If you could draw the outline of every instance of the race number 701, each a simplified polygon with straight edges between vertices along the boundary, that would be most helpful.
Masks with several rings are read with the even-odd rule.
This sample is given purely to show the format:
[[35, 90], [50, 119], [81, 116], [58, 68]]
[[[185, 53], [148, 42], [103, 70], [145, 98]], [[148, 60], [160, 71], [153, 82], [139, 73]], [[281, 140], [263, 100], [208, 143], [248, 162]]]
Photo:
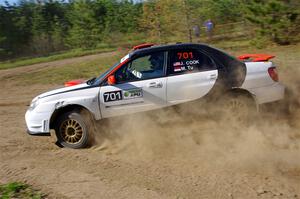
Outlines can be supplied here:
[[107, 92], [103, 94], [104, 99], [104, 103], [105, 102], [115, 101], [122, 100], [122, 91], [114, 91], [112, 92]]
[[193, 56], [193, 52], [179, 52], [178, 51], [177, 56], [179, 60], [184, 59], [193, 59], [194, 57]]

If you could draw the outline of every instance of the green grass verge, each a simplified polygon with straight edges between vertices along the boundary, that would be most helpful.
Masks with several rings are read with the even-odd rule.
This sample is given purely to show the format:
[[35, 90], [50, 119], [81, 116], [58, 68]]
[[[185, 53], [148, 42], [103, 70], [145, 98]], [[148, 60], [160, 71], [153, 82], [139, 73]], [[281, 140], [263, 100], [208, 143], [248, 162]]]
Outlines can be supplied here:
[[87, 79], [98, 76], [110, 67], [114, 65], [118, 61], [119, 61], [121, 56], [117, 55], [118, 56], [111, 56], [101, 57], [94, 60], [78, 64], [71, 64], [60, 67], [51, 68], [30, 73], [21, 74], [10, 78], [23, 84], [62, 84], [67, 81], [75, 79]]
[[40, 63], [44, 62], [48, 62], [58, 60], [74, 57], [78, 57], [86, 55], [96, 54], [98, 53], [114, 51], [116, 49], [114, 48], [100, 48], [102, 49], [83, 50], [81, 49], [73, 50], [66, 52], [58, 54], [50, 55], [51, 56], [32, 58], [16, 60], [12, 61], [0, 62], [0, 70], [13, 68], [22, 66]]
[[11, 182], [13, 183], [3, 184], [5, 185], [0, 185], [0, 199], [20, 198], [31, 199], [40, 199], [45, 197], [45, 195], [33, 189], [28, 185], [23, 183], [17, 182]]

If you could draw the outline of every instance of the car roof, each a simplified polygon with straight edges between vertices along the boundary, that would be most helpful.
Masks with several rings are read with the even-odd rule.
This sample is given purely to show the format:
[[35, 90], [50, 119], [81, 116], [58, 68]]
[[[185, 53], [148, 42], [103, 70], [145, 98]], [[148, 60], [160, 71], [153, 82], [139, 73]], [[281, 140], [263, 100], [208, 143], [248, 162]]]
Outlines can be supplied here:
[[199, 50], [207, 55], [215, 61], [218, 69], [220, 71], [229, 71], [230, 75], [229, 76], [234, 76], [231, 78], [233, 78], [232, 82], [236, 82], [234, 85], [238, 87], [242, 85], [244, 78], [240, 78], [240, 80], [233, 79], [239, 77], [235, 75], [231, 75], [232, 74], [239, 69], [241, 69], [243, 74], [246, 74], [246, 68], [245, 63], [242, 62], [233, 56], [230, 55], [222, 50], [212, 47], [206, 44], [186, 43], [179, 43], [179, 44], [157, 45], [145, 44], [147, 45], [138, 45], [142, 47], [140, 49], [138, 48], [130, 53], [129, 55], [130, 59], [134, 59], [136, 57], [142, 56], [149, 53], [161, 51], [165, 51], [177, 49], [195, 49]]
[[131, 57], [148, 53], [160, 51], [172, 50], [176, 49], [193, 48], [203, 48], [201, 49], [213, 48], [206, 44], [202, 44], [188, 43], [179, 43], [177, 44], [173, 44], [159, 45], [155, 45], [144, 48], [139, 49], [135, 50], [130, 53], [130, 57]]

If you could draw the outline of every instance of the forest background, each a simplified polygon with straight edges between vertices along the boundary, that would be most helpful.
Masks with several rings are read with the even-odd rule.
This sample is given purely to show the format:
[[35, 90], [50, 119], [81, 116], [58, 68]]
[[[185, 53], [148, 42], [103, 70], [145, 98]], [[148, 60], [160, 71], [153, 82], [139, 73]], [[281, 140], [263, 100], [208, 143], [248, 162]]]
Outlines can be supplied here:
[[[299, 42], [300, 16], [300, 0], [166, 0], [148, 0], [140, 1], [118, 0], [41, 0], [33, 1], [21, 0], [17, 3], [5, 3], [0, 6], [0, 61], [14, 60], [22, 58], [46, 56], [78, 50], [88, 51], [94, 49], [115, 49], [119, 47], [129, 47], [133, 45], [146, 42], [163, 43], [186, 42], [198, 42], [222, 44], [226, 43], [230, 46], [235, 46], [234, 40], [240, 45], [254, 45], [260, 48], [270, 44], [287, 45]], [[207, 34], [204, 24], [209, 19], [213, 21], [214, 27], [211, 39]], [[200, 37], [195, 36], [195, 27], [199, 27]]]

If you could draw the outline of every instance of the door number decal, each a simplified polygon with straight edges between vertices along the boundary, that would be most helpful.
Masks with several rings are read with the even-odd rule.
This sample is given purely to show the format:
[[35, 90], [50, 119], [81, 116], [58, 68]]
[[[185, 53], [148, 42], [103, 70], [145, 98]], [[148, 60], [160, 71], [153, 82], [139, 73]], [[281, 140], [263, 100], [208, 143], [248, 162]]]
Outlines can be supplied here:
[[121, 100], [123, 99], [122, 96], [122, 92], [121, 90], [119, 91], [108, 92], [104, 93], [103, 97], [104, 95], [104, 102], [108, 102]]

